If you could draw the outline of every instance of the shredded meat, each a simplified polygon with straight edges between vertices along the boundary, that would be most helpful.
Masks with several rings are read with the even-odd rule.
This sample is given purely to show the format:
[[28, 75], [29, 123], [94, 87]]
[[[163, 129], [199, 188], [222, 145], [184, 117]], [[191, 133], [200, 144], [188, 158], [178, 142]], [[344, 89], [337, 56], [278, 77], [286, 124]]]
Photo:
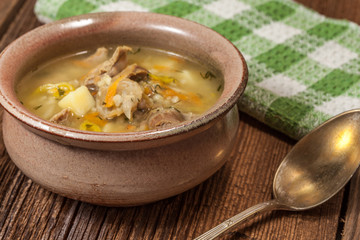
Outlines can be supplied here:
[[99, 64], [105, 61], [108, 57], [108, 51], [105, 47], [101, 47], [97, 49], [95, 53], [83, 60], [86, 63], [93, 65]]
[[104, 105], [105, 98], [108, 90], [108, 88], [104, 87], [99, 90], [99, 94], [95, 98], [96, 102], [96, 106], [97, 110], [102, 118], [109, 119], [119, 116], [124, 113], [127, 118], [131, 120], [133, 112], [136, 110], [137, 106], [140, 101], [142, 97], [143, 91], [138, 83], [127, 78], [118, 83], [117, 90], [115, 95], [113, 99], [114, 105], [109, 108]]
[[146, 80], [146, 79], [148, 76], [148, 70], [144, 69], [146, 68], [141, 67], [136, 64], [133, 64], [129, 65], [114, 77], [114, 79], [118, 79], [120, 77], [128, 78], [135, 81]]
[[150, 115], [148, 119], [148, 125], [150, 129], [165, 127], [171, 125], [178, 123], [179, 123], [185, 120], [184, 117], [181, 112], [173, 108], [168, 108], [166, 109], [157, 109], [152, 113]]
[[101, 76], [101, 75], [106, 74], [112, 77], [119, 73], [120, 72], [126, 67], [127, 63], [127, 52], [133, 50], [129, 47], [125, 46], [121, 46], [117, 47], [114, 53], [110, 59], [103, 62], [89, 72], [88, 72], [84, 78], [84, 85], [88, 87], [90, 92], [94, 94], [97, 90], [94, 86], [95, 83], [100, 80]]
[[50, 121], [56, 123], [61, 124], [65, 124], [69, 119], [70, 117], [71, 119], [72, 114], [71, 110], [67, 108], [66, 108], [62, 110], [56, 114], [52, 117], [51, 117]]
[[115, 76], [117, 74], [124, 69], [127, 65], [127, 52], [131, 51], [132, 49], [129, 47], [123, 46], [121, 47], [117, 47], [113, 55], [108, 61], [104, 62], [104, 70], [107, 70], [108, 75], [111, 77]]
[[138, 110], [145, 111], [150, 110], [152, 108], [153, 104], [147, 95], [143, 94], [143, 95], [137, 107], [138, 107]]
[[148, 70], [140, 66], [136, 65], [130, 77], [129, 77], [130, 79], [138, 82], [141, 81], [146, 81], [148, 77], [149, 72], [148, 71]]

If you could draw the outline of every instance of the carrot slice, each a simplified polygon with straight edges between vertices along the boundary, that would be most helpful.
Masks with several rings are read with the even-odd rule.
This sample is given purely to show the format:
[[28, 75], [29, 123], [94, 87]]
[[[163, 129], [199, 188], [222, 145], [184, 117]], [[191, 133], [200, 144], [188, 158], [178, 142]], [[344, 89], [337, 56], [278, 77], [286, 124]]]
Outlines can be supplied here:
[[121, 76], [113, 82], [108, 89], [107, 93], [105, 97], [105, 107], [109, 108], [113, 106], [114, 104], [113, 97], [115, 96], [117, 89], [117, 87], [119, 83], [125, 77], [121, 77]]
[[169, 66], [159, 65], [154, 65], [153, 68], [159, 71], [169, 71], [170, 69], [170, 67]]
[[105, 107], [109, 108], [113, 106], [114, 104], [113, 98], [115, 95], [117, 91], [117, 87], [120, 81], [121, 81], [128, 77], [133, 72], [136, 67], [136, 64], [132, 64], [132, 65], [127, 66], [120, 74], [118, 78], [113, 82], [111, 84], [109, 88], [105, 97]]
[[72, 62], [75, 66], [83, 68], [90, 68], [91, 66], [92, 65], [87, 62], [82, 60], [73, 60]]
[[180, 57], [175, 55], [171, 55], [170, 57], [169, 55], [169, 59], [177, 62], [180, 63], [184, 62], [184, 59]]
[[126, 128], [128, 128], [126, 129], [132, 131], [136, 129], [136, 126], [134, 125], [128, 124]]
[[96, 124], [97, 125], [101, 127], [102, 127], [108, 122], [105, 120], [100, 118], [100, 117], [98, 112], [93, 112], [89, 113], [85, 115], [84, 114], [84, 119]]
[[165, 88], [165, 89], [162, 93], [163, 97], [172, 97], [176, 96], [180, 99], [184, 101], [191, 102], [198, 105], [202, 104], [202, 102], [199, 96], [194, 93], [184, 94], [176, 91], [170, 88]]

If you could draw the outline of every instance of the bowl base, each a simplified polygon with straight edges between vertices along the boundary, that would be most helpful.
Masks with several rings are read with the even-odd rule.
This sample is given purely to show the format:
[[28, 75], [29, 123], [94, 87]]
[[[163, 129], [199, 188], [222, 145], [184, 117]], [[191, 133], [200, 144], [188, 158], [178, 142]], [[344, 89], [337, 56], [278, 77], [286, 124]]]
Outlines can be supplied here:
[[109, 151], [93, 150], [72, 146], [65, 145], [49, 140], [30, 131], [12, 116], [5, 112], [3, 116], [3, 129], [5, 146], [12, 160], [22, 172], [38, 184], [51, 191], [70, 198], [99, 205], [114, 206], [129, 206], [140, 205], [170, 197], [183, 192], [201, 183], [217, 171], [228, 159], [231, 151], [236, 143], [236, 139], [239, 120], [237, 106], [209, 128], [189, 138], [171, 144], [142, 150], [120, 151]]

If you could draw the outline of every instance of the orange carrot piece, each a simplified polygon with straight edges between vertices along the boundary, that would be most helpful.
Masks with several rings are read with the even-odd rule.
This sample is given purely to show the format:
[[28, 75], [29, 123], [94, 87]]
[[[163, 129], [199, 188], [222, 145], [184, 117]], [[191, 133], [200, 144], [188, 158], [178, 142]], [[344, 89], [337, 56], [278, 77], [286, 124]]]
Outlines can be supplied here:
[[127, 130], [135, 130], [136, 128], [136, 126], [129, 124], [127, 126]]
[[166, 88], [162, 93], [163, 97], [172, 97], [176, 96], [180, 99], [184, 101], [186, 101], [194, 103], [198, 105], [202, 104], [202, 102], [199, 96], [194, 93], [189, 93], [188, 95], [180, 93], [170, 88]]
[[170, 69], [170, 67], [169, 66], [159, 65], [154, 65], [153, 68], [159, 71], [169, 71]]
[[105, 97], [105, 107], [109, 108], [113, 106], [114, 104], [113, 97], [115, 96], [119, 82], [123, 79], [119, 77], [119, 78], [112, 83], [108, 89], [107, 93]]
[[105, 97], [105, 107], [109, 108], [113, 106], [114, 104], [113, 97], [115, 96], [119, 82], [128, 77], [133, 71], [136, 67], [137, 65], [135, 64], [134, 64], [127, 66], [120, 74], [120, 76], [112, 83], [108, 89], [107, 93]]
[[85, 120], [89, 120], [88, 121], [93, 123], [101, 127], [102, 127], [108, 122], [105, 120], [100, 118], [99, 113], [97, 112], [93, 112], [86, 114], [84, 117]]
[[184, 61], [184, 59], [180, 57], [175, 55], [172, 55], [168, 57], [170, 58], [170, 59], [179, 63], [185, 62]]
[[189, 93], [189, 96], [192, 102], [198, 105], [202, 104], [202, 102], [200, 98], [197, 94], [193, 93]]
[[90, 68], [91, 66], [92, 65], [88, 63], [88, 62], [80, 60], [73, 60], [72, 62], [75, 66], [83, 68]]
[[171, 97], [175, 96], [179, 97], [179, 99], [183, 100], [187, 100], [188, 98], [189, 97], [181, 93], [175, 91], [175, 90], [168, 88], [166, 88], [163, 93], [163, 96], [166, 97]]

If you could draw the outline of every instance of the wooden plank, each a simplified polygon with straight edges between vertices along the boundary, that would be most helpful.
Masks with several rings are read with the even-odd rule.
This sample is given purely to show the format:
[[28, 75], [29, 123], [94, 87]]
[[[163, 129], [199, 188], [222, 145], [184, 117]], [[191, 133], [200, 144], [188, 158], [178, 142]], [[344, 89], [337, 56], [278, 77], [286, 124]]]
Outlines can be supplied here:
[[23, 4], [25, 0], [15, 0], [11, 1], [0, 1], [0, 36], [6, 31], [13, 19], [16, 14], [19, 10], [20, 8]]
[[360, 196], [360, 172], [358, 171], [353, 178], [351, 182], [349, 197], [348, 208], [347, 207], [346, 215], [344, 219], [342, 219], [344, 222], [344, 228], [340, 235], [344, 236], [342, 240], [347, 240], [360, 239], [360, 201], [359, 202]]
[[[12, 16], [12, 21], [8, 28], [6, 32], [4, 32], [0, 43], [0, 50], [2, 50], [9, 44], [18, 37], [40, 25], [42, 25], [37, 20], [33, 12], [33, 8], [36, 1], [37, 0], [26, 0], [20, 9], [15, 10], [16, 14]], [[4, 5], [7, 1], [10, 5], [11, 0], [7, 0], [5, 1], [1, 1]]]

